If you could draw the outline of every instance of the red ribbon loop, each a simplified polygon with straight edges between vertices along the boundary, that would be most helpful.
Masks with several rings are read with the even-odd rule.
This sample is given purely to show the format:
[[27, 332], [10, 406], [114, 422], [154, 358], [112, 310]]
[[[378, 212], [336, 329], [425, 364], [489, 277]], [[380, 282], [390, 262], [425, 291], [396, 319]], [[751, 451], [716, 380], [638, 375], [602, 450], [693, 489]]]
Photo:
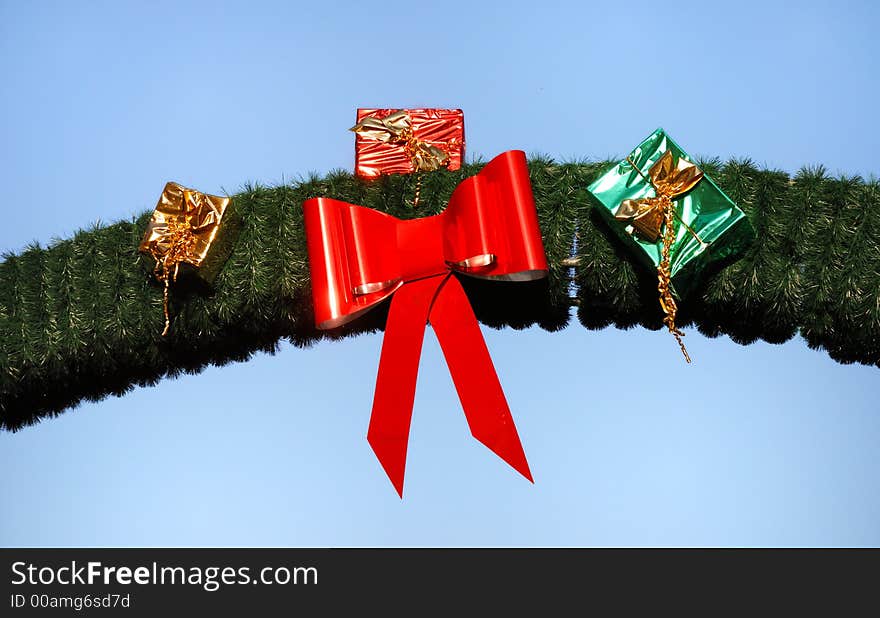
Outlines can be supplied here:
[[546, 277], [547, 265], [523, 151], [508, 151], [491, 160], [480, 173], [463, 181], [453, 193], [447, 209], [439, 215], [404, 221], [377, 211], [327, 198], [312, 198], [303, 203], [317, 327], [324, 329], [345, 325], [393, 294], [381, 354], [368, 440], [399, 494], [402, 496], [407, 445], [421, 348], [426, 322], [433, 325], [473, 435], [531, 481], [531, 475], [504, 394], [469, 301], [453, 271], [483, 278], [522, 281]]

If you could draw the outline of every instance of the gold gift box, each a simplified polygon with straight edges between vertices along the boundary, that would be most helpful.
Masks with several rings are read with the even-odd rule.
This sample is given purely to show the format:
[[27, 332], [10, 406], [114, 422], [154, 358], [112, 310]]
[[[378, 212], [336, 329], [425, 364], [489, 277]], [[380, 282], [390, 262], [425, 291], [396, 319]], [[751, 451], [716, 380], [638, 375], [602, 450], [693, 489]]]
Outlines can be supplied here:
[[149, 222], [139, 249], [142, 253], [152, 256], [155, 261], [154, 272], [159, 280], [196, 277], [209, 287], [212, 283], [231, 253], [240, 222], [230, 197], [208, 195], [172, 182], [167, 182]]

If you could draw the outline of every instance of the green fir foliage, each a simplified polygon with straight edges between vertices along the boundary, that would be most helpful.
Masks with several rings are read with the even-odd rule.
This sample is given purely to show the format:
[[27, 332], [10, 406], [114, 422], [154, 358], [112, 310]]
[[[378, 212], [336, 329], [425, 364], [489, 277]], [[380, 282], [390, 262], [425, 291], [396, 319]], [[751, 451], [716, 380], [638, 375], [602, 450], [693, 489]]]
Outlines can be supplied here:
[[[274, 352], [283, 338], [298, 346], [383, 328], [388, 303], [338, 331], [321, 332], [314, 329], [301, 204], [308, 197], [325, 196], [363, 205], [406, 219], [440, 213], [459, 181], [480, 171], [480, 163], [452, 172], [444, 171], [423, 175], [420, 207], [412, 209], [415, 176], [392, 176], [367, 183], [341, 171], [274, 188], [251, 185], [233, 197], [243, 223], [233, 253], [215, 281], [213, 292], [177, 285], [172, 290], [172, 334], [163, 339], [162, 288], [151, 278], [152, 261], [136, 251], [150, 215], [82, 232], [46, 248], [32, 246], [0, 263], [0, 427], [13, 430], [88, 400], [97, 400], [184, 373], [195, 373], [207, 366], [246, 360], [257, 351]], [[804, 169], [792, 177], [781, 171], [760, 169], [749, 161], [704, 160], [699, 163], [749, 216], [758, 238], [742, 257], [707, 271], [699, 287], [680, 304], [679, 322], [712, 337], [725, 334], [742, 345], [758, 340], [781, 343], [800, 333], [812, 348], [825, 349], [836, 361], [880, 365], [880, 184], [858, 178], [832, 177], [822, 168]], [[578, 305], [577, 317], [586, 328], [662, 327], [654, 272], [638, 263], [591, 207], [585, 189], [611, 162], [559, 163], [540, 157], [530, 160], [530, 172], [551, 273], [547, 280], [519, 283], [461, 278], [479, 319], [488, 326], [522, 328], [537, 324], [553, 332], [568, 324], [572, 301]]]

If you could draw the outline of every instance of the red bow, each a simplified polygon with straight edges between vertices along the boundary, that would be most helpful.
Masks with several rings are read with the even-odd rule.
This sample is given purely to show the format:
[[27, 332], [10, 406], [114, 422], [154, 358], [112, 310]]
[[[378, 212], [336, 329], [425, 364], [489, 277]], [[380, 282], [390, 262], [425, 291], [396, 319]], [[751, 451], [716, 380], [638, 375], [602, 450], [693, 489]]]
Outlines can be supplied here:
[[303, 203], [317, 328], [334, 328], [351, 321], [392, 295], [383, 343], [367, 439], [398, 492], [402, 496], [407, 446], [421, 349], [426, 322], [432, 324], [445, 357], [473, 436], [531, 481], [531, 474], [509, 408], [469, 301], [454, 272], [483, 278], [522, 281], [546, 277], [547, 267], [524, 152], [508, 151], [491, 160], [480, 173], [463, 181], [454, 191], [445, 211], [438, 215], [405, 221], [371, 209], [327, 198], [312, 198]]

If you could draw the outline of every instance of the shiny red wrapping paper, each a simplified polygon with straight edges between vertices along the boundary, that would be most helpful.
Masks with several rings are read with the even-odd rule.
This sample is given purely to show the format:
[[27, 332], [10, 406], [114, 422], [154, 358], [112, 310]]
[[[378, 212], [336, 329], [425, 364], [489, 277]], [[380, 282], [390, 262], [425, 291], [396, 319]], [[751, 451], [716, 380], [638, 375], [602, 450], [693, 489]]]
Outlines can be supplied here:
[[[402, 110], [408, 113], [412, 120], [412, 128], [414, 136], [421, 141], [441, 149], [449, 155], [448, 170], [456, 170], [460, 168], [464, 157], [465, 141], [463, 112], [459, 109], [444, 109], [419, 108]], [[355, 144], [355, 174], [363, 178], [374, 178], [384, 174], [409, 174], [415, 171], [412, 159], [402, 144], [387, 143], [356, 133]], [[384, 109], [362, 108], [357, 110], [357, 123], [369, 116], [384, 118], [400, 109]]]

